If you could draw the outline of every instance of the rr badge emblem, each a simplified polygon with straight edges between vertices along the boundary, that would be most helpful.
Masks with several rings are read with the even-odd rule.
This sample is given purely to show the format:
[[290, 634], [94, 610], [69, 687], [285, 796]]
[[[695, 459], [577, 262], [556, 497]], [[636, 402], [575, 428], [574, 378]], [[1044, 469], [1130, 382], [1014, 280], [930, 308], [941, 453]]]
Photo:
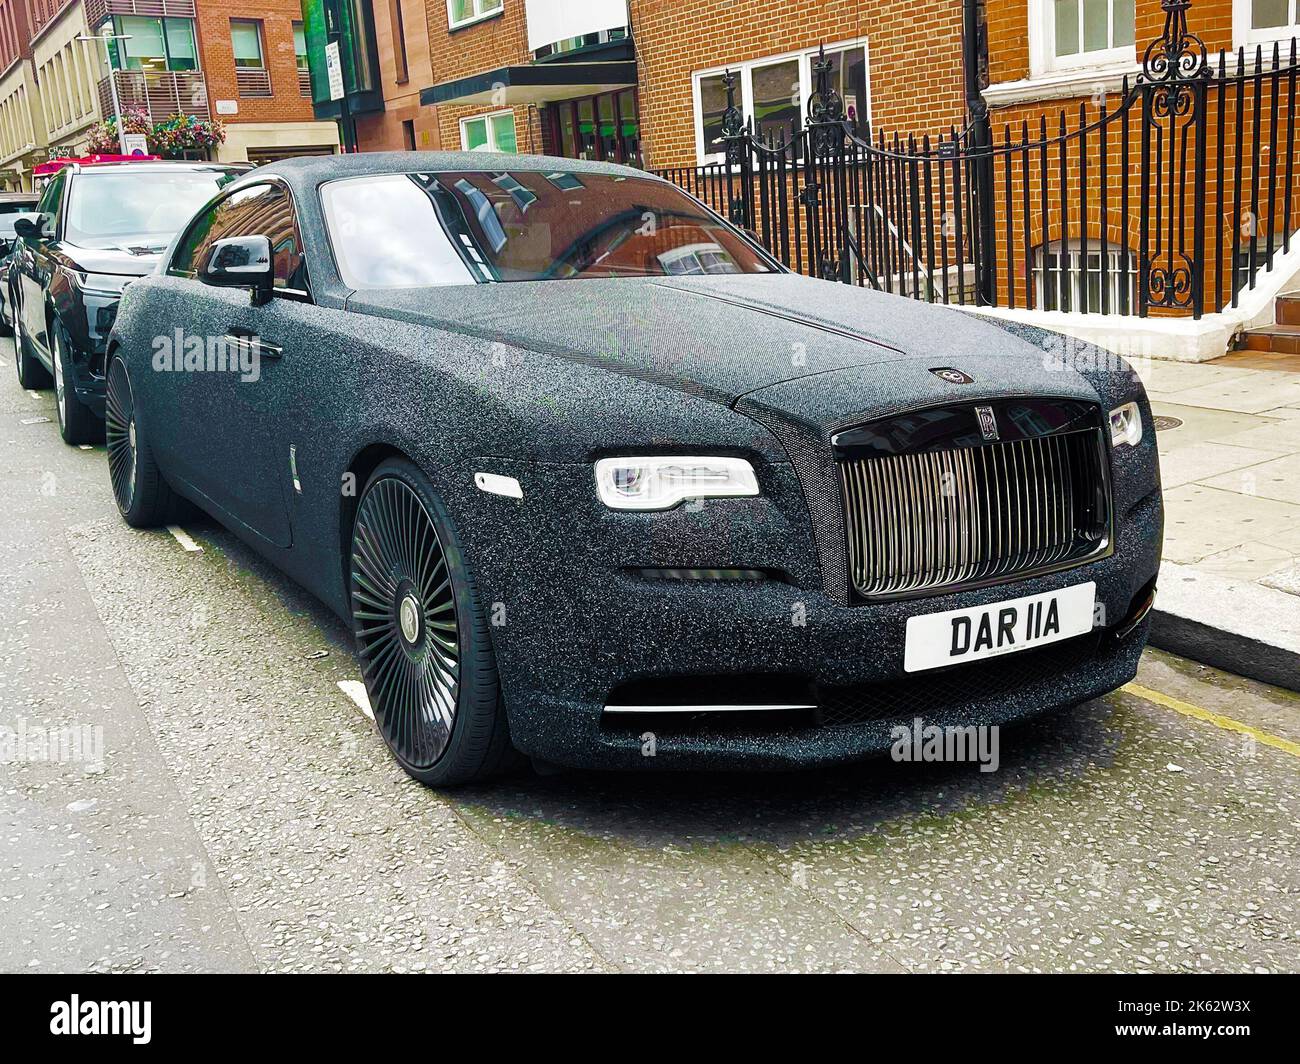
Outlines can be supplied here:
[[999, 432], [995, 414], [991, 406], [977, 406], [975, 410], [982, 436], [985, 441], [997, 441], [999, 437]]

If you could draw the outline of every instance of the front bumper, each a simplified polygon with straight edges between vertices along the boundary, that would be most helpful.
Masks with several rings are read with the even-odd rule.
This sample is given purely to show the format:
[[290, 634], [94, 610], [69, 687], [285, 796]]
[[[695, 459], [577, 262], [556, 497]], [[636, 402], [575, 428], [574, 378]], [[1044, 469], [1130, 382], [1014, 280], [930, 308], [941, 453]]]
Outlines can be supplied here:
[[[832, 601], [823, 589], [798, 481], [789, 465], [763, 466], [761, 499], [718, 500], [661, 514], [613, 514], [595, 500], [590, 468], [482, 460], [473, 469], [518, 477], [525, 491], [522, 501], [462, 490], [473, 474], [462, 468], [448, 487], [465, 551], [490, 628], [513, 740], [519, 749], [537, 758], [571, 766], [634, 769], [765, 769], [835, 764], [887, 750], [893, 725], [920, 715], [929, 723], [992, 724], [1083, 701], [1119, 687], [1134, 676], [1148, 626], [1144, 620], [1118, 638], [1157, 575], [1163, 516], [1158, 489], [1116, 515], [1116, 549], [1111, 556], [1064, 571], [973, 590], [902, 601], [846, 605]], [[1086, 582], [1097, 584], [1098, 630], [1080, 638], [1046, 670], [1025, 673], [1016, 685], [964, 683], [963, 670], [983, 667], [978, 663], [935, 674], [933, 698], [925, 685], [897, 694], [917, 677], [903, 672], [904, 627], [910, 615], [985, 604]], [[711, 702], [732, 677], [738, 688], [766, 682], [795, 683], [824, 698], [889, 690], [896, 716], [837, 725], [832, 714], [815, 714], [795, 722], [738, 714], [707, 719], [655, 721], [655, 757], [644, 756], [639, 719], [604, 712], [621, 691], [666, 679], [686, 690], [694, 680], [709, 688]], [[769, 578], [739, 581], [647, 580], [641, 570], [660, 567], [761, 569]], [[1033, 650], [1001, 658], [1009, 670], [1023, 670]]]
[[57, 324], [68, 346], [71, 363], [71, 374], [64, 380], [72, 386], [75, 397], [98, 417], [104, 417], [106, 386], [106, 369], [105, 358], [108, 339], [115, 320], [122, 295], [81, 290], [61, 279], [58, 289], [52, 290]]

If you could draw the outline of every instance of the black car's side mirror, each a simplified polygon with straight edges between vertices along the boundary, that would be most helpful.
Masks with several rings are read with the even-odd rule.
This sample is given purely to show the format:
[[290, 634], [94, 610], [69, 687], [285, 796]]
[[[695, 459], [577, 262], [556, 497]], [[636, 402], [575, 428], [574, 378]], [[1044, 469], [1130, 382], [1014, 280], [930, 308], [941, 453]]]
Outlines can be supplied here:
[[199, 275], [202, 281], [213, 286], [251, 288], [253, 304], [260, 305], [272, 298], [274, 283], [274, 266], [269, 239], [261, 234], [216, 240]]
[[22, 216], [15, 219], [14, 224], [14, 231], [17, 237], [29, 239], [43, 239], [41, 220], [39, 216], [35, 217]]

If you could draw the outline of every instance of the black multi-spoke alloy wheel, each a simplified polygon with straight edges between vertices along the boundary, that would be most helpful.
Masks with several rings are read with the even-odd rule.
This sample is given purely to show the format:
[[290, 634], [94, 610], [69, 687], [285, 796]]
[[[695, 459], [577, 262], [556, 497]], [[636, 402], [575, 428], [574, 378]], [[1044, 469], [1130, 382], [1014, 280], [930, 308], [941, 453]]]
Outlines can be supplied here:
[[20, 308], [16, 302], [13, 304], [14, 342], [18, 377], [20, 385], [23, 389], [38, 390], [48, 388], [52, 385], [51, 374], [31, 351], [20, 317]]
[[155, 461], [148, 441], [139, 430], [133, 393], [128, 372], [121, 358], [114, 358], [109, 370], [107, 383], [105, 429], [110, 479], [115, 500], [126, 522], [133, 527], [148, 528], [166, 524], [176, 519], [180, 503], [164, 479]]
[[371, 705], [381, 734], [401, 767], [414, 778], [430, 786], [448, 786], [485, 778], [505, 768], [514, 759], [487, 626], [452, 523], [424, 474], [409, 461], [393, 459], [383, 462], [371, 476], [358, 504], [351, 540], [350, 587], [353, 624]]
[[95, 443], [104, 440], [105, 428], [104, 423], [76, 397], [73, 381], [71, 357], [67, 339], [59, 325], [55, 323], [51, 329], [53, 348], [55, 397], [59, 430], [64, 441], [71, 445]]

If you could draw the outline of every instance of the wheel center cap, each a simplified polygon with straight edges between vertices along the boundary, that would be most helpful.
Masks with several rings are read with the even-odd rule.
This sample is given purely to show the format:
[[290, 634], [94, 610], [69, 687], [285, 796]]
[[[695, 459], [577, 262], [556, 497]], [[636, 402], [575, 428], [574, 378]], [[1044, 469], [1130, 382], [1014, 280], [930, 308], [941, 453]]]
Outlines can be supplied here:
[[407, 643], [412, 644], [417, 642], [420, 631], [420, 609], [417, 600], [411, 595], [407, 595], [401, 602], [399, 608], [399, 621], [402, 634]]

